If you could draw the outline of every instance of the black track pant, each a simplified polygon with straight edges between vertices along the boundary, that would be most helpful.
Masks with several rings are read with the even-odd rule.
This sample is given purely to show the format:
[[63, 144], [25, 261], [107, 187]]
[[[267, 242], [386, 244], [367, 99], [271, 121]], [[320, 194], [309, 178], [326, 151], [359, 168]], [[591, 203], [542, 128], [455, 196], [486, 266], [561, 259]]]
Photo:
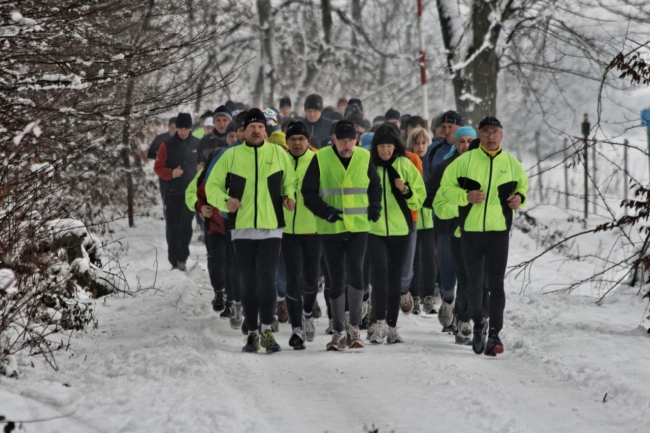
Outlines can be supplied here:
[[281, 243], [281, 238], [269, 238], [271, 239], [258, 240], [238, 239], [233, 242], [239, 268], [241, 295], [245, 319], [249, 330], [257, 329], [258, 314], [262, 325], [271, 325], [274, 321], [274, 312], [276, 301], [276, 289], [275, 285], [277, 265], [279, 258]]
[[470, 313], [475, 326], [481, 326], [482, 319], [485, 315], [483, 309], [483, 291], [484, 281], [489, 294], [489, 305], [490, 331], [499, 332], [503, 326], [503, 313], [505, 306], [504, 280], [509, 250], [509, 231], [501, 232], [484, 232], [480, 233], [464, 232], [461, 237], [462, 252], [467, 276], [467, 295]]
[[[454, 311], [459, 321], [469, 322], [471, 318], [467, 294], [467, 277], [465, 269], [462, 247], [460, 238], [451, 237], [451, 248], [456, 271], [457, 285], [457, 289], [455, 307]], [[489, 291], [486, 287], [484, 278], [482, 302], [483, 318], [489, 318], [489, 302], [490, 296]]]
[[225, 271], [226, 263], [226, 236], [220, 233], [216, 232], [205, 236], [208, 253], [207, 259], [209, 275], [212, 287], [215, 292], [223, 291], [226, 285]]
[[386, 320], [387, 324], [392, 327], [396, 326], [399, 310], [399, 305], [401, 293], [401, 278], [407, 255], [410, 240], [409, 236], [377, 236], [370, 234], [368, 238], [368, 252], [371, 263], [371, 271], [373, 286], [371, 295], [374, 312], [374, 318], [379, 321]]
[[350, 325], [357, 327], [360, 323], [364, 289], [363, 266], [364, 256], [366, 252], [368, 233], [342, 233], [333, 235], [322, 235], [323, 251], [331, 284], [329, 296], [334, 329], [341, 334], [344, 330], [345, 306], [345, 289], [348, 285], [348, 300], [350, 316]]
[[230, 230], [226, 230], [226, 248], [225, 283], [227, 302], [241, 303], [240, 282], [239, 269], [233, 243]]
[[320, 263], [322, 252], [320, 237], [316, 235], [301, 235], [283, 234], [282, 243], [282, 250], [285, 263], [287, 282], [287, 292], [286, 296], [288, 312], [292, 327], [302, 327], [302, 316], [303, 310], [307, 315], [311, 315], [314, 303], [318, 293], [318, 280], [320, 273]]
[[435, 232], [433, 228], [431, 229], [417, 230], [417, 239], [414, 263], [414, 276], [409, 290], [412, 296], [418, 296], [423, 298], [426, 296], [433, 296], [435, 287], [437, 261], [436, 256]]
[[187, 208], [183, 195], [165, 195], [164, 209], [166, 228], [166, 237], [168, 248], [168, 259], [171, 265], [175, 267], [178, 262], [186, 262], [189, 255], [189, 245], [191, 241], [193, 231], [192, 228], [192, 221], [194, 213]]

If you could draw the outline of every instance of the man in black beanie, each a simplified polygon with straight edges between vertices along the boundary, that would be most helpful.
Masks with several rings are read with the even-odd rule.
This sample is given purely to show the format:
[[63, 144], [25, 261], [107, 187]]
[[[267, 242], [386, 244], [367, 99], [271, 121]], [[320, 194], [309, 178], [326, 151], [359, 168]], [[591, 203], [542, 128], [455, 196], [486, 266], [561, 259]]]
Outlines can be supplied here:
[[310, 144], [316, 148], [320, 148], [322, 140], [328, 137], [330, 127], [332, 122], [328, 119], [322, 117], [323, 105], [323, 100], [321, 96], [317, 94], [310, 94], [305, 100], [304, 104], [305, 116], [305, 120], [304, 122], [310, 135]]
[[400, 112], [392, 108], [390, 108], [385, 114], [385, 118], [387, 123], [391, 123], [395, 124], [398, 128], [399, 130], [401, 127], [400, 117], [401, 118]]
[[284, 97], [280, 99], [279, 108], [280, 106], [280, 115], [282, 119], [289, 118], [293, 117], [291, 111], [292, 107], [292, 103], [290, 98], [288, 97]]
[[164, 200], [164, 210], [166, 225], [166, 236], [168, 247], [168, 259], [173, 269], [187, 271], [186, 262], [189, 255], [189, 246], [192, 235], [192, 222], [193, 214], [185, 204], [185, 191], [197, 172], [197, 154], [198, 140], [191, 135], [192, 121], [191, 115], [187, 113], [179, 113], [176, 120], [176, 134], [166, 142], [161, 143], [154, 166], [154, 171], [162, 181]]
[[[247, 332], [246, 343], [242, 350], [249, 353], [257, 352], [262, 345], [269, 354], [282, 350], [273, 337], [274, 311], [276, 304], [276, 271], [279, 258], [283, 228], [285, 224], [283, 208], [294, 211], [297, 177], [290, 158], [283, 148], [265, 140], [267, 119], [263, 112], [256, 107], [247, 111], [244, 123], [244, 142], [240, 145], [230, 146], [223, 152], [208, 176], [205, 188], [208, 203], [223, 212], [228, 213], [227, 224], [233, 244], [238, 268], [241, 294]], [[258, 317], [261, 324], [261, 337], [258, 330]]]

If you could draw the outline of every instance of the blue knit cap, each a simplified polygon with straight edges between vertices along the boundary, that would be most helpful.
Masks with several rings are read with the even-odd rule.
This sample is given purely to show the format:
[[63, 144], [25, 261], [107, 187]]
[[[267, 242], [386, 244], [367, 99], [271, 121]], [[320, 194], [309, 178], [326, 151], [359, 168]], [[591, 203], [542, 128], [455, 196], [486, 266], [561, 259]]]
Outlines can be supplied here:
[[226, 135], [230, 133], [231, 132], [236, 132], [237, 128], [236, 127], [236, 123], [234, 122], [230, 122], [227, 128], [225, 133]]
[[465, 126], [458, 128], [455, 134], [454, 138], [454, 142], [456, 142], [460, 137], [465, 136], [470, 136], [474, 139], [476, 139], [477, 135], [473, 127], [468, 126]]

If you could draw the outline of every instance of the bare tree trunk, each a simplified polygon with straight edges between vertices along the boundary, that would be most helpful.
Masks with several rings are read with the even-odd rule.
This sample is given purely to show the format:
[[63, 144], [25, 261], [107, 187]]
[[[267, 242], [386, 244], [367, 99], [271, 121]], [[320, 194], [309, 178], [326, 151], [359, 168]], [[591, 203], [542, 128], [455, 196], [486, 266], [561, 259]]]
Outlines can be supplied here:
[[332, 17], [332, 9], [330, 0], [322, 0], [321, 5], [321, 23], [324, 35], [323, 38], [326, 45], [318, 44], [319, 55], [315, 61], [307, 61], [305, 66], [306, 70], [303, 75], [303, 79], [296, 96], [296, 107], [301, 106], [303, 101], [312, 85], [316, 80], [320, 72], [325, 61], [331, 52], [330, 43], [331, 45], [331, 34], [333, 22]]
[[[501, 28], [500, 24], [491, 22], [490, 15], [497, 13], [497, 0], [473, 2], [471, 22], [473, 36], [472, 43], [474, 50], [481, 50], [467, 67], [471, 84], [465, 91], [474, 97], [474, 103], [469, 105], [469, 110], [462, 114], [474, 125], [478, 125], [481, 119], [488, 115], [496, 116], [497, 82], [499, 71], [499, 59], [495, 50]], [[455, 94], [457, 102], [461, 95]]]
[[[361, 0], [351, 0], [351, 12], [353, 21], [357, 24], [361, 22], [361, 13], [362, 9], [361, 4]], [[357, 48], [359, 44], [356, 35], [353, 30], [352, 37], [352, 46]]]
[[[271, 106], [273, 98], [273, 76], [274, 72], [272, 51], [273, 37], [273, 25], [271, 0], [257, 0], [257, 4], [260, 32], [260, 45], [258, 70], [254, 80], [254, 87], [251, 104], [255, 107], [262, 107], [271, 100]], [[265, 81], [269, 78], [269, 95], [265, 99]]]
[[453, 77], [452, 81], [457, 109], [470, 124], [477, 125], [484, 116], [496, 114], [497, 82], [499, 70], [499, 58], [496, 52], [496, 46], [501, 29], [501, 25], [495, 20], [490, 21], [490, 16], [498, 13], [497, 0], [490, 0], [473, 2], [469, 24], [471, 31], [471, 42], [464, 65], [459, 57], [460, 45], [460, 38], [459, 34], [462, 27], [462, 22], [456, 11], [449, 9], [450, 3], [441, 0], [437, 0], [438, 11], [444, 44], [447, 51], [447, 65]]

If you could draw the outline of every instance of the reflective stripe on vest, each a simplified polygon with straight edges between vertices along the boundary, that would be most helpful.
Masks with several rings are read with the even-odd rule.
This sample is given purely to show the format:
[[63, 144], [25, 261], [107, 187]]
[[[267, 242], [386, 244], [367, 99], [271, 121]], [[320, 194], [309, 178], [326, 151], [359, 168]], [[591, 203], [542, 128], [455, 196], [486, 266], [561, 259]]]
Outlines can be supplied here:
[[319, 195], [329, 205], [343, 212], [343, 221], [338, 221], [334, 223], [330, 223], [321, 218], [317, 218], [317, 228], [319, 234], [332, 234], [348, 232], [366, 232], [370, 230], [370, 224], [367, 217], [368, 209], [368, 191], [369, 179], [367, 175], [370, 159], [370, 153], [364, 149], [356, 147], [346, 171], [333, 147], [328, 147], [318, 151], [317, 155], [320, 173], [320, 186]]

